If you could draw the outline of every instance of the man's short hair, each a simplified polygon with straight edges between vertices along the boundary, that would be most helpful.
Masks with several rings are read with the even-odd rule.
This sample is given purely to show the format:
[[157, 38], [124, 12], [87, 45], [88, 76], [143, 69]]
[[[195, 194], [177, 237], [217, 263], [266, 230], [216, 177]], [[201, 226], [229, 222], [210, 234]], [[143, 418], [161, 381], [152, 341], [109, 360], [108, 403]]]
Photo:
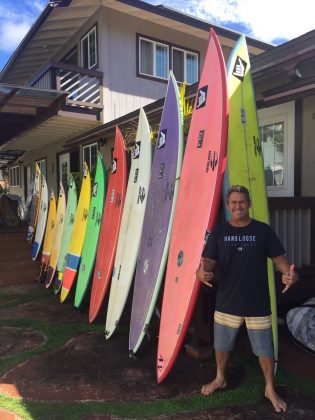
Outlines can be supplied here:
[[243, 193], [246, 197], [247, 201], [249, 202], [251, 201], [249, 191], [245, 186], [237, 185], [233, 185], [229, 188], [226, 199], [227, 203], [229, 200], [229, 195], [230, 197], [231, 193], [236, 192]]

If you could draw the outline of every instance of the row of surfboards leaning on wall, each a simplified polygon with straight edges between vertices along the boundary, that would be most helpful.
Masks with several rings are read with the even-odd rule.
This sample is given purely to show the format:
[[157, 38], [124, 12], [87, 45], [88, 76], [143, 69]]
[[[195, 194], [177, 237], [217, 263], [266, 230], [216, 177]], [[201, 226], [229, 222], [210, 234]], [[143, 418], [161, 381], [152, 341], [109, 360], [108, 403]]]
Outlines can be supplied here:
[[[207, 50], [197, 92], [188, 135], [184, 150], [182, 107], [178, 88], [174, 75], [170, 73], [157, 141], [153, 148], [148, 121], [144, 111], [140, 109], [137, 132], [132, 153], [129, 177], [127, 171], [127, 159], [123, 136], [117, 126], [112, 163], [107, 183], [102, 156], [98, 153], [95, 175], [92, 184], [88, 166], [84, 164], [82, 183], [78, 198], [74, 178], [70, 175], [67, 197], [60, 183], [58, 201], [52, 191], [49, 197], [47, 183], [36, 166], [28, 234], [28, 240], [33, 243], [32, 259], [36, 260], [41, 254], [41, 268], [46, 287], [52, 287], [62, 303], [68, 298], [71, 289], [75, 288], [74, 307], [79, 308], [83, 300], [89, 298], [89, 322], [93, 323], [104, 303], [105, 294], [109, 293], [105, 330], [106, 339], [110, 338], [118, 325], [132, 286], [133, 290], [129, 337], [129, 350], [132, 355], [137, 352], [147, 331], [160, 292], [162, 299], [156, 365], [157, 379], [160, 384], [170, 371], [182, 346], [194, 309], [200, 286], [195, 277], [195, 271], [199, 265], [206, 233], [215, 227], [220, 202], [230, 185], [244, 185], [250, 190], [252, 202], [251, 216], [269, 224], [269, 219], [263, 160], [260, 144], [254, 92], [250, 72], [250, 64], [245, 37], [241, 36], [235, 46], [226, 67], [219, 41], [211, 28]], [[274, 333], [275, 356], [277, 352], [276, 308], [273, 273], [271, 269], [269, 281]]]

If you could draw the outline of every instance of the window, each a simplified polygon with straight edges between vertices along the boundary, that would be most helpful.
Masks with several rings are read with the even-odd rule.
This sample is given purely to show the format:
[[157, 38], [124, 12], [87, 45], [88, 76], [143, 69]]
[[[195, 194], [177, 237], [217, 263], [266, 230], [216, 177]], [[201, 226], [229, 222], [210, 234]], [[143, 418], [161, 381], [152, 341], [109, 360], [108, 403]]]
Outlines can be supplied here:
[[47, 164], [46, 159], [42, 159], [35, 162], [38, 164], [38, 165], [41, 171], [41, 174], [44, 175], [44, 176], [47, 181]]
[[194, 53], [177, 48], [173, 47], [172, 50], [172, 56], [173, 70], [175, 77], [178, 82], [184, 82], [188, 84], [192, 84], [198, 81], [198, 54]]
[[10, 186], [13, 187], [20, 187], [20, 166], [15, 166], [9, 169], [9, 174]]
[[267, 187], [278, 187], [284, 185], [284, 121], [273, 123], [260, 127], [260, 136], [262, 144], [263, 153], [264, 159], [265, 171]]
[[81, 61], [82, 67], [84, 67], [90, 69], [97, 66], [97, 36], [96, 27], [93, 27], [81, 40]]
[[137, 34], [138, 56], [138, 75], [148, 76], [164, 80], [168, 80], [169, 70], [173, 70], [175, 77], [178, 82], [184, 82], [188, 84], [192, 84], [198, 81], [199, 68], [199, 56], [198, 52], [189, 51], [183, 48], [156, 40], [145, 38]]
[[167, 79], [168, 75], [169, 65], [169, 49], [168, 45], [146, 39], [139, 37], [140, 49], [140, 73], [146, 75], [153, 76], [158, 78]]
[[83, 147], [83, 163], [86, 162], [89, 168], [92, 177], [94, 176], [96, 167], [97, 159], [98, 144], [97, 143], [93, 143], [93, 144], [86, 146]]
[[276, 106], [264, 109], [258, 111], [258, 115], [260, 128], [260, 136], [264, 159], [265, 174], [268, 196], [294, 196], [294, 122], [295, 114], [294, 101], [286, 104]]

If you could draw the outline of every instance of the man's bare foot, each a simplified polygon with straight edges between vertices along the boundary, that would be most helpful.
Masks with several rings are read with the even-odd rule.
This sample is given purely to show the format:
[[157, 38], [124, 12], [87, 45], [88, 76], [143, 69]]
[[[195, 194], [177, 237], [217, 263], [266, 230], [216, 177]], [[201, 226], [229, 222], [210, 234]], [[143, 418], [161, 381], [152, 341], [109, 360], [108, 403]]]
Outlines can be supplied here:
[[268, 392], [266, 388], [265, 393], [265, 397], [270, 400], [276, 412], [282, 412], [280, 411], [286, 412], [287, 408], [287, 406], [286, 402], [281, 399], [274, 390], [269, 391]]
[[225, 379], [220, 379], [216, 378], [216, 379], [209, 383], [202, 386], [201, 390], [201, 394], [205, 395], [206, 396], [210, 395], [215, 391], [218, 389], [223, 389], [225, 388], [227, 384]]

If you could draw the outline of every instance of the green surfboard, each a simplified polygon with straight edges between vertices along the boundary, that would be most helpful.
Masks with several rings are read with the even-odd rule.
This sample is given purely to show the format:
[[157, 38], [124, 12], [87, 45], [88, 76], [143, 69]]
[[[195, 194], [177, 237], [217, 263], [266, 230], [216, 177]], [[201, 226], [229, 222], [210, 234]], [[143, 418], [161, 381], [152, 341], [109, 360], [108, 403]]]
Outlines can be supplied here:
[[[241, 36], [235, 46], [231, 53], [227, 67], [227, 71], [229, 102], [229, 124], [227, 158], [227, 166], [224, 183], [224, 197], [230, 185], [242, 185], [248, 188], [251, 198], [251, 203], [250, 216], [262, 222], [269, 224], [269, 214], [262, 149], [260, 139], [255, 97], [251, 76], [250, 63], [245, 36]], [[274, 271], [272, 260], [268, 259], [268, 280], [272, 317], [272, 323], [274, 347], [275, 369], [277, 365], [278, 350], [277, 312]]]
[[77, 194], [75, 182], [71, 173], [69, 176], [69, 185], [67, 202], [66, 211], [62, 236], [57, 265], [57, 271], [58, 273], [55, 279], [54, 286], [54, 293], [58, 294], [60, 290], [62, 285], [62, 281], [63, 273], [65, 269], [66, 265], [66, 257], [69, 249], [71, 236], [73, 228], [73, 225], [77, 207]]
[[104, 201], [106, 189], [106, 180], [104, 164], [101, 154], [98, 152], [96, 171], [92, 189], [91, 201], [88, 219], [86, 234], [82, 251], [80, 267], [79, 272], [76, 289], [74, 305], [78, 309], [82, 302], [88, 287], [94, 265], [99, 236], [102, 217], [104, 205]]

